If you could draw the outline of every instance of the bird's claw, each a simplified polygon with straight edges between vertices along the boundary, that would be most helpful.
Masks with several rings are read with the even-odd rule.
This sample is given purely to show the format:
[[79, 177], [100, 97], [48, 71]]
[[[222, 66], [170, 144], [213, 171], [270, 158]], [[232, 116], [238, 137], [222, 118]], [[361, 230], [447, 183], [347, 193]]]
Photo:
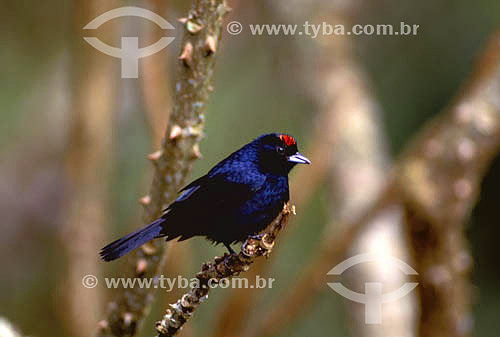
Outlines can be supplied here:
[[224, 265], [227, 269], [231, 270], [233, 269], [229, 264], [229, 260], [230, 262], [231, 257], [236, 257], [238, 255], [237, 253], [233, 251], [232, 253], [228, 254], [229, 253], [224, 254], [224, 258], [223, 261]]

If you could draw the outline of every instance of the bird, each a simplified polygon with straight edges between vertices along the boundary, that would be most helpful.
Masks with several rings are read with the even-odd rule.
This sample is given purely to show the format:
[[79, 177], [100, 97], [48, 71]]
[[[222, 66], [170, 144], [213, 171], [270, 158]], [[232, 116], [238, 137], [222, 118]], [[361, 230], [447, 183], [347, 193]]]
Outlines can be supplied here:
[[175, 239], [182, 241], [197, 236], [205, 237], [214, 244], [223, 244], [228, 250], [229, 254], [236, 254], [230, 245], [245, 241], [248, 236], [261, 232], [276, 218], [290, 198], [288, 174], [297, 164], [311, 164], [310, 160], [299, 152], [295, 138], [287, 133], [268, 133], [260, 136], [231, 154], [217, 164], [205, 175], [193, 181], [179, 191], [180, 196], [164, 210], [161, 217], [135, 232], [129, 234], [105, 246], [99, 253], [103, 261], [112, 261], [156, 238], [164, 238], [168, 241]]

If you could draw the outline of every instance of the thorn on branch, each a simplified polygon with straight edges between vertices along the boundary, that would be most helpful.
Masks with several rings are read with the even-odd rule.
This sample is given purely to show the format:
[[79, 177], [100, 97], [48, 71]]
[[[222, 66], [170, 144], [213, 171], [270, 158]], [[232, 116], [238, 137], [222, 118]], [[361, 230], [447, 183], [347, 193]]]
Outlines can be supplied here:
[[151, 200], [151, 199], [150, 195], [145, 195], [144, 197], [140, 198], [139, 202], [144, 206], [146, 206], [150, 204]]
[[216, 50], [217, 41], [213, 35], [208, 35], [205, 41], [206, 56], [208, 56], [212, 54], [215, 54]]
[[202, 155], [200, 151], [199, 145], [197, 144], [195, 144], [192, 149], [193, 156], [198, 159], [202, 157]]
[[194, 35], [198, 33], [203, 27], [202, 25], [192, 21], [193, 20], [187, 20], [185, 24], [186, 30], [190, 33]]
[[139, 275], [143, 274], [146, 270], [148, 265], [147, 260], [143, 258], [142, 258], [138, 260], [136, 269], [136, 273]]
[[98, 328], [103, 330], [108, 329], [109, 325], [107, 320], [102, 320], [98, 322]]
[[148, 155], [147, 158], [153, 162], [155, 165], [161, 157], [162, 153], [162, 151], [160, 150], [157, 151]]
[[174, 125], [171, 130], [169, 137], [170, 139], [174, 139], [177, 138], [182, 135], [182, 128], [180, 126], [176, 125]]
[[192, 59], [193, 45], [192, 46], [191, 42], [187, 42], [184, 47], [182, 53], [179, 57], [179, 59], [183, 61], [184, 65], [187, 67], [191, 67], [192, 63]]
[[126, 326], [130, 326], [133, 320], [133, 314], [129, 312], [125, 312], [123, 315], [123, 319], [125, 327]]

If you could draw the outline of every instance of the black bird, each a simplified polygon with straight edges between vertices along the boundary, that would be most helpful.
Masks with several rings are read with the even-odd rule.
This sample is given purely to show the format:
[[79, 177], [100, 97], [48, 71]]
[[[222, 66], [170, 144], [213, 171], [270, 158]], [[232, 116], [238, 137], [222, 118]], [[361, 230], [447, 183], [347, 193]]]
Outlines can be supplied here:
[[182, 194], [164, 211], [163, 216], [141, 229], [117, 240], [104, 247], [100, 253], [103, 260], [112, 261], [156, 238], [166, 237], [167, 241], [177, 238], [181, 241], [196, 236], [204, 236], [215, 244], [223, 243], [230, 253], [235, 253], [230, 244], [243, 241], [250, 235], [260, 232], [280, 213], [285, 203], [289, 201], [288, 173], [297, 164], [310, 164], [309, 160], [298, 152], [296, 141], [291, 135], [272, 133], [261, 136], [230, 155], [215, 166], [205, 175], [194, 181], [181, 190]]

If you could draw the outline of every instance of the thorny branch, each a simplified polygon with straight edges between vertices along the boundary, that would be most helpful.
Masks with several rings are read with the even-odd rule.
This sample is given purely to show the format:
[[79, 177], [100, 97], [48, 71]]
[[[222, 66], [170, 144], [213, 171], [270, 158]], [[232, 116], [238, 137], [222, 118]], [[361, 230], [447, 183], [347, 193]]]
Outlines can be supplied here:
[[[149, 193], [141, 199], [144, 209], [143, 223], [148, 223], [159, 217], [162, 211], [175, 197], [179, 189], [184, 185], [195, 160], [200, 157], [199, 144], [204, 124], [204, 115], [209, 94], [213, 90], [210, 84], [214, 69], [217, 47], [221, 36], [222, 18], [228, 10], [224, 0], [194, 0], [188, 17], [180, 20], [184, 24], [185, 32], [178, 64], [178, 78], [175, 89], [175, 101], [163, 142], [160, 150], [148, 156], [155, 166], [155, 173]], [[142, 319], [148, 311], [152, 300], [154, 287], [146, 288], [135, 287], [131, 289], [123, 289], [109, 306], [108, 318], [100, 322], [97, 336], [134, 336], [137, 332]], [[128, 260], [127, 277], [136, 277], [153, 278], [160, 271], [166, 258], [165, 243], [161, 240], [157, 240], [133, 252]]]
[[216, 284], [223, 280], [239, 275], [242, 272], [247, 271], [256, 258], [262, 256], [268, 257], [275, 243], [275, 240], [279, 232], [286, 224], [291, 214], [294, 213], [294, 208], [285, 203], [283, 210], [273, 222], [260, 234], [256, 236], [251, 236], [243, 243], [240, 254], [228, 255], [227, 253], [222, 257], [216, 257], [213, 263], [204, 263], [201, 270], [196, 276], [199, 282], [197, 286], [184, 295], [175, 303], [171, 305], [161, 321], [157, 322], [156, 328], [159, 333], [157, 337], [167, 337], [176, 335], [187, 321], [193, 314], [196, 309], [208, 296], [211, 284]]

